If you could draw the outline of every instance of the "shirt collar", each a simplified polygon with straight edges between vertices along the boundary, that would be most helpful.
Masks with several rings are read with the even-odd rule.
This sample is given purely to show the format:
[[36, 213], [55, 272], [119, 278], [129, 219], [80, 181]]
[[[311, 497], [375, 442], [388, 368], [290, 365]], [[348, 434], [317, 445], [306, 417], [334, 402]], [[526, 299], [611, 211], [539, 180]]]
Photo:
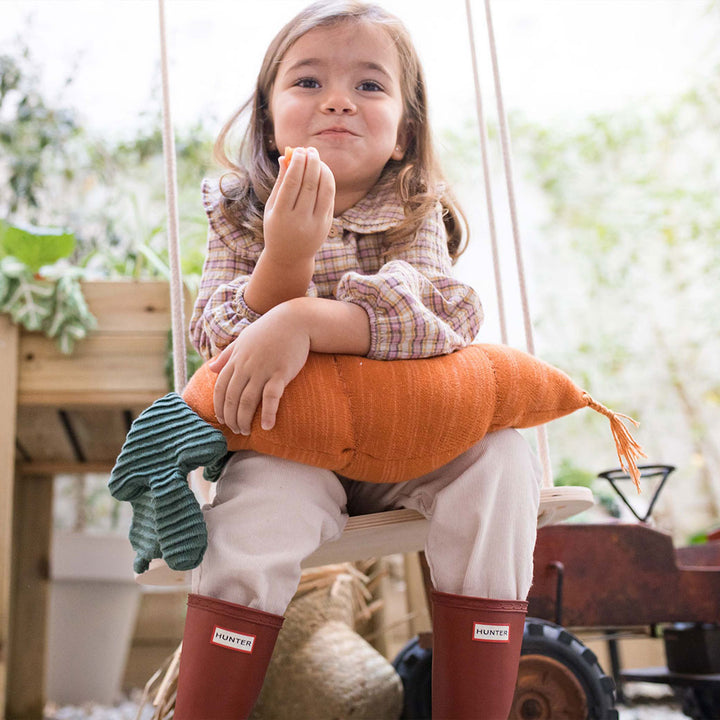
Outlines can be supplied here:
[[334, 219], [333, 226], [343, 230], [365, 234], [378, 233], [384, 232], [400, 223], [405, 217], [404, 209], [395, 189], [396, 177], [392, 174], [383, 175], [370, 192], [357, 203], [342, 214]]

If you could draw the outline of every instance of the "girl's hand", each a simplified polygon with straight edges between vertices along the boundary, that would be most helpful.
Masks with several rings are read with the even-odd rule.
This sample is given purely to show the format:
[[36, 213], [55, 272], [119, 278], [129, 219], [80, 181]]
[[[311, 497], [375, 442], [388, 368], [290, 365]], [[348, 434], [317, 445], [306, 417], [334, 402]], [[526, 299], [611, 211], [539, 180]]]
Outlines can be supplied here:
[[285, 388], [304, 366], [310, 349], [310, 336], [308, 330], [280, 305], [267, 313], [243, 330], [241, 334], [208, 365], [212, 371], [219, 373], [214, 392], [214, 409], [219, 422], [225, 424], [235, 433], [249, 435], [253, 418], [259, 405], [262, 404], [261, 425], [263, 429], [268, 430], [274, 427], [278, 407]]
[[265, 251], [281, 264], [291, 264], [300, 259], [312, 258], [327, 238], [333, 220], [335, 185], [333, 174], [327, 165], [321, 161], [317, 149], [311, 148], [294, 148], [289, 166], [284, 156], [280, 158], [280, 169], [277, 180], [265, 207], [264, 224]]

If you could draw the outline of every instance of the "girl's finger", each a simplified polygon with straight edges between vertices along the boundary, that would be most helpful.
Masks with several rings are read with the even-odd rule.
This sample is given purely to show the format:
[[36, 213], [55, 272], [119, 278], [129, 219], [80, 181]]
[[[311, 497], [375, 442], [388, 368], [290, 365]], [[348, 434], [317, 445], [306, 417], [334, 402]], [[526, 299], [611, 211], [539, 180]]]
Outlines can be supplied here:
[[218, 380], [222, 377], [223, 373], [232, 373], [232, 376], [225, 386], [224, 394], [221, 411], [225, 425], [234, 433], [239, 433], [239, 428], [237, 420], [238, 407], [249, 379], [248, 376], [235, 369], [235, 372], [229, 367], [219, 375]]
[[285, 384], [280, 378], [273, 378], [266, 383], [263, 390], [262, 401], [261, 426], [263, 430], [270, 430], [274, 427], [279, 403], [285, 389]]
[[318, 189], [320, 184], [321, 172], [321, 162], [317, 150], [313, 148], [308, 148], [306, 156], [306, 160], [303, 177], [295, 207], [294, 209], [312, 214], [317, 202]]
[[270, 194], [266, 203], [266, 205], [271, 207], [274, 203], [286, 173], [288, 165], [285, 156], [280, 156], [279, 161], [279, 172]]
[[232, 353], [232, 343], [222, 350], [220, 354], [213, 358], [208, 363], [208, 368], [213, 372], [217, 374], [225, 367]]
[[223, 368], [218, 375], [215, 385], [213, 395], [213, 401], [214, 411], [218, 421], [224, 425], [224, 411], [226, 392], [233, 373], [231, 368]]
[[296, 148], [293, 153], [290, 163], [283, 175], [282, 182], [278, 183], [278, 191], [276, 197], [276, 203], [290, 209], [295, 207], [302, 182], [305, 166], [306, 153], [304, 148]]
[[319, 184], [313, 213], [323, 217], [329, 216], [331, 220], [334, 213], [335, 189], [335, 181], [331, 170], [325, 163], [321, 163], [321, 170], [319, 180]]
[[251, 381], [245, 385], [236, 408], [235, 418], [237, 427], [234, 432], [244, 435], [250, 435], [252, 422], [262, 397], [262, 384]]

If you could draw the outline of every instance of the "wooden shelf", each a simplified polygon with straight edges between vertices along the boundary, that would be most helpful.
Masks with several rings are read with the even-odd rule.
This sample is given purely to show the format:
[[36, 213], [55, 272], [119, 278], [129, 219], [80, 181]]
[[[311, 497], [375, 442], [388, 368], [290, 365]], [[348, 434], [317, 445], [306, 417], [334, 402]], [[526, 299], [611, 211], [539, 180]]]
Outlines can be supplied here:
[[[168, 335], [171, 324], [169, 291], [166, 282], [114, 282], [85, 283], [83, 289], [89, 308], [98, 321], [97, 328], [68, 355], [59, 353], [54, 341], [36, 333], [19, 332], [17, 375], [17, 452], [20, 473], [46, 472], [56, 467], [56, 472], [108, 471], [114, 464], [132, 420], [145, 408], [170, 390], [164, 371], [168, 353]], [[188, 317], [191, 306], [189, 297], [185, 312]]]

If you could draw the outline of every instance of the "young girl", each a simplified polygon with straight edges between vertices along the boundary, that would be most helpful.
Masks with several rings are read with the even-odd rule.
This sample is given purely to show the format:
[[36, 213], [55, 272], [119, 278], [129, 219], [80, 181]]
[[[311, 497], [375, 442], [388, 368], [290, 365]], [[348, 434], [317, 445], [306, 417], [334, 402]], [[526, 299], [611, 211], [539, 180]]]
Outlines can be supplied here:
[[[420, 358], [449, 353], [474, 341], [483, 314], [475, 291], [450, 277], [451, 264], [462, 249], [461, 217], [440, 175], [431, 142], [423, 73], [405, 26], [381, 9], [350, 0], [319, 2], [305, 9], [279, 32], [267, 51], [251, 101], [252, 114], [239, 155], [224, 158], [231, 171], [217, 183], [203, 183], [203, 198], [210, 225], [207, 257], [191, 327], [192, 341], [219, 374], [213, 401], [218, 418], [236, 432], [248, 434], [257, 408], [264, 428], [271, 429], [285, 388], [303, 366], [310, 352], [359, 354], [378, 359]], [[247, 718], [258, 696], [285, 609], [296, 591], [302, 561], [321, 544], [339, 537], [349, 514], [413, 507], [430, 519], [426, 553], [433, 581], [433, 718], [506, 719], [513, 696], [528, 592], [531, 583], [540, 475], [534, 458], [521, 436], [512, 430], [494, 433], [449, 464], [413, 481], [391, 485], [356, 482], [321, 469], [250, 452], [234, 453], [220, 478], [214, 503], [204, 509], [210, 543], [202, 563], [194, 572], [184, 636], [175, 718], [181, 720]], [[225, 126], [216, 148], [224, 154], [227, 137], [239, 120], [243, 107]], [[283, 153], [286, 145], [295, 149], [289, 163]]]

